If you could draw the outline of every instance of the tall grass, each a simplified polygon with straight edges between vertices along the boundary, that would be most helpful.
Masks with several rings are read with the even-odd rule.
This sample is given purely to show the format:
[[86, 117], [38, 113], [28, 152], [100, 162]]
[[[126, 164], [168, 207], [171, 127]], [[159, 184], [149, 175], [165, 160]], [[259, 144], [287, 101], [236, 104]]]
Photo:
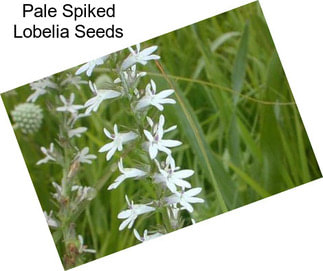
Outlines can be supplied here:
[[[315, 179], [322, 177], [269, 31], [258, 3], [253, 3], [248, 5], [167, 34], [146, 42], [145, 47], [154, 44], [159, 46], [158, 54], [162, 57], [160, 62], [150, 63], [145, 69], [156, 82], [159, 89], [174, 87], [177, 104], [166, 108], [165, 114], [170, 123], [179, 125], [177, 132], [173, 132], [173, 137], [181, 140], [184, 144], [173, 151], [176, 161], [181, 167], [194, 169], [195, 173], [191, 181], [193, 187], [202, 187], [205, 204], [196, 205], [192, 217], [197, 221], [203, 220]], [[104, 156], [99, 154], [97, 160], [91, 165], [86, 165], [81, 174], [81, 184], [96, 187], [99, 191], [97, 196], [80, 217], [77, 231], [83, 235], [87, 244], [97, 250], [96, 257], [100, 257], [128, 247], [136, 243], [131, 230], [119, 232], [118, 212], [124, 208], [124, 196], [125, 192], [131, 197], [139, 196], [150, 192], [133, 182], [114, 191], [106, 191], [107, 186], [118, 176], [118, 172], [108, 166]], [[16, 135], [41, 204], [44, 210], [56, 209], [50, 197], [52, 192], [51, 182], [60, 179], [60, 172], [55, 165], [35, 166], [36, 161], [40, 159], [40, 146], [47, 146], [57, 134], [57, 120], [46, 116], [41, 132], [28, 137], [17, 130]], [[90, 128], [85, 137], [80, 138], [80, 145], [90, 146], [91, 153], [95, 153], [107, 140], [102, 132], [103, 126], [111, 129], [116, 119], [126, 115], [121, 104], [115, 103], [103, 106], [95, 116], [82, 121]], [[16, 104], [25, 101], [30, 92], [29, 86], [23, 86], [12, 92], [2, 96], [9, 114]], [[109, 79], [102, 78], [102, 74], [112, 77], [113, 73], [104, 68], [97, 69], [94, 75], [98, 84]], [[89, 87], [85, 86], [78, 93], [78, 103], [83, 103], [90, 95]], [[145, 222], [139, 220], [139, 228], [145, 228]], [[45, 108], [46, 97], [39, 101]], [[124, 116], [125, 124], [130, 121]], [[187, 221], [191, 220], [187, 213]], [[115, 164], [114, 159], [109, 165]]]

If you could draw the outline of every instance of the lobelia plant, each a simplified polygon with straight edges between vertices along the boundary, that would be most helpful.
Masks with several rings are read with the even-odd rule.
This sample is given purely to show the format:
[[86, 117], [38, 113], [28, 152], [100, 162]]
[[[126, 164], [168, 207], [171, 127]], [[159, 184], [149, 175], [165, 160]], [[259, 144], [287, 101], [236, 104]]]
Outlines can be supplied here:
[[[118, 76], [114, 81], [114, 89], [97, 89], [96, 85], [90, 81], [89, 86], [94, 95], [85, 104], [87, 115], [97, 111], [103, 101], [120, 99], [123, 103], [125, 115], [130, 115], [132, 125], [125, 125], [114, 123], [113, 132], [104, 127], [103, 132], [110, 141], [100, 148], [98, 152], [106, 152], [106, 158], [108, 162], [115, 156], [119, 157], [118, 166], [121, 175], [109, 185], [108, 190], [116, 189], [129, 179], [136, 180], [143, 180], [154, 192], [150, 198], [142, 198], [140, 203], [136, 203], [125, 194], [127, 209], [119, 212], [118, 217], [122, 221], [119, 227], [120, 231], [133, 228], [138, 217], [145, 216], [150, 217], [154, 214], [161, 219], [155, 220], [149, 229], [144, 229], [142, 237], [135, 227], [133, 231], [136, 238], [142, 242], [183, 227], [181, 212], [185, 210], [193, 213], [193, 203], [203, 203], [204, 200], [195, 196], [201, 192], [201, 188], [191, 188], [191, 184], [186, 179], [193, 175], [195, 171], [188, 169], [180, 169], [175, 163], [171, 149], [183, 143], [179, 141], [165, 138], [167, 133], [176, 130], [177, 126], [165, 128], [165, 116], [160, 113], [164, 110], [164, 105], [177, 103], [170, 96], [174, 93], [173, 89], [158, 91], [155, 82], [151, 79], [143, 91], [138, 88], [141, 78], [145, 77], [147, 72], [137, 72], [136, 64], [146, 65], [151, 60], [159, 60], [159, 56], [152, 54], [157, 50], [157, 46], [152, 46], [140, 51], [140, 45], [136, 45], [136, 50], [129, 48], [130, 54], [116, 68]], [[85, 64], [77, 71], [87, 72], [86, 67], [92, 70], [92, 65]], [[123, 167], [127, 163], [136, 163], [138, 167]]]
[[[147, 73], [137, 71], [137, 64], [145, 65], [151, 60], [159, 60], [159, 56], [152, 54], [157, 50], [157, 46], [152, 46], [141, 51], [138, 44], [135, 50], [129, 47], [130, 55], [118, 62], [118, 55], [114, 54], [91, 61], [83, 65], [76, 71], [76, 75], [67, 74], [56, 77], [49, 77], [29, 84], [33, 92], [27, 99], [27, 103], [15, 109], [12, 113], [14, 119], [21, 130], [27, 134], [28, 124], [32, 124], [30, 133], [39, 130], [42, 118], [42, 109], [34, 103], [44, 94], [52, 97], [47, 101], [48, 113], [58, 120], [58, 137], [50, 142], [48, 148], [40, 147], [44, 157], [35, 164], [55, 163], [62, 168], [61, 180], [52, 182], [54, 192], [52, 196], [57, 207], [55, 210], [44, 211], [47, 222], [53, 233], [56, 245], [63, 244], [62, 258], [65, 267], [70, 268], [85, 262], [84, 253], [91, 253], [96, 254], [95, 250], [87, 248], [81, 235], [77, 233], [77, 224], [79, 215], [83, 212], [88, 203], [96, 196], [96, 191], [93, 187], [81, 186], [79, 175], [82, 164], [91, 164], [96, 157], [87, 146], [79, 147], [76, 140], [84, 135], [89, 128], [82, 126], [75, 126], [79, 119], [89, 116], [97, 112], [102, 104], [108, 101], [118, 100], [123, 104], [124, 114], [120, 119], [120, 123], [114, 123], [112, 131], [104, 127], [103, 132], [109, 141], [97, 151], [101, 153], [106, 153], [106, 161], [110, 163], [113, 158], [117, 158], [117, 163], [120, 175], [108, 186], [108, 190], [114, 190], [128, 182], [136, 180], [144, 181], [144, 186], [150, 190], [149, 197], [138, 194], [141, 200], [130, 198], [125, 194], [127, 209], [119, 211], [117, 218], [122, 220], [119, 227], [120, 231], [133, 228], [133, 232], [136, 239], [141, 242], [146, 241], [183, 227], [182, 211], [193, 212], [193, 203], [203, 203], [203, 199], [195, 197], [201, 192], [201, 188], [192, 188], [190, 182], [186, 180], [193, 175], [195, 171], [188, 169], [181, 169], [176, 165], [171, 149], [181, 145], [181, 141], [167, 138], [167, 134], [177, 129], [177, 125], [165, 128], [166, 119], [162, 113], [165, 105], [171, 105], [177, 102], [170, 96], [174, 93], [173, 89], [158, 91], [154, 81], [150, 79], [143, 90], [138, 87]], [[113, 87], [106, 89], [99, 88], [89, 79], [88, 84], [93, 96], [83, 104], [75, 104], [75, 91], [66, 96], [67, 89], [81, 90], [80, 85], [86, 83], [79, 75], [84, 73], [90, 78], [96, 66], [105, 64], [107, 59], [112, 59], [112, 63], [116, 65], [117, 77], [113, 82]], [[146, 217], [149, 221], [149, 228], [142, 231], [142, 237], [134, 225], [139, 217]], [[35, 116], [34, 121], [26, 120], [21, 111], [32, 111], [31, 117]], [[122, 123], [123, 119], [130, 119], [130, 123]], [[143, 188], [138, 181], [138, 187]]]
[[[52, 96], [53, 99], [48, 99], [48, 108], [49, 113], [58, 117], [58, 126], [59, 132], [58, 137], [49, 144], [49, 148], [41, 147], [41, 151], [45, 157], [36, 162], [38, 166], [47, 163], [54, 163], [58, 165], [62, 168], [62, 177], [60, 181], [52, 183], [55, 192], [52, 195], [58, 210], [46, 212], [44, 212], [48, 224], [52, 230], [55, 237], [55, 242], [58, 246], [62, 241], [63, 245], [63, 262], [66, 269], [84, 263], [84, 253], [97, 253], [92, 249], [87, 249], [83, 242], [83, 237], [76, 232], [77, 219], [87, 205], [96, 195], [96, 191], [93, 187], [82, 186], [78, 177], [82, 163], [92, 164], [92, 160], [96, 159], [95, 155], [89, 153], [89, 148], [86, 146], [80, 149], [77, 145], [75, 139], [82, 136], [87, 131], [87, 127], [75, 127], [76, 121], [87, 115], [78, 112], [85, 106], [74, 104], [75, 98], [75, 94], [72, 92], [68, 98], [59, 93], [64, 93], [66, 88], [70, 85], [80, 90], [80, 84], [84, 83], [79, 76], [73, 76], [68, 73], [66, 78], [56, 78], [58, 82], [53, 82], [54, 78], [47, 78], [30, 84], [31, 88], [34, 92], [28, 97], [26, 105], [30, 105], [26, 108], [39, 106], [34, 104], [40, 96], [47, 94]], [[19, 107], [12, 113], [18, 121], [19, 113]], [[55, 103], [51, 103], [54, 99]]]

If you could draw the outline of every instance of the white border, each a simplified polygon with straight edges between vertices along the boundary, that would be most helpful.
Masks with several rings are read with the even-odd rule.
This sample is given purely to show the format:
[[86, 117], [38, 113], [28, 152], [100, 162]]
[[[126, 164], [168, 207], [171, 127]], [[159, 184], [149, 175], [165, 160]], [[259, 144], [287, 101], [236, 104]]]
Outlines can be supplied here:
[[[323, 228], [322, 210], [323, 202], [323, 181], [319, 180], [282, 193], [192, 226], [147, 243], [113, 254], [77, 268], [75, 270], [177, 270], [181, 269], [192, 270], [323, 270], [322, 258]], [[125, 39], [111, 41], [107, 44], [101, 41], [90, 42], [86, 41], [55, 42], [15, 41], [8, 37], [11, 24], [19, 19], [16, 10], [21, 0], [1, 4], [0, 12], [1, 24], [1, 87], [3, 91], [34, 80], [135, 43], [211, 16], [249, 2], [240, 0], [206, 1], [202, 0], [187, 2], [165, 0], [156, 2], [137, 0], [120, 1], [120, 15], [118, 23], [123, 25], [128, 34]], [[0, 198], [1, 218], [0, 228], [1, 240], [1, 270], [63, 270], [24, 162], [2, 103], [0, 101], [0, 155], [2, 194]], [[323, 133], [321, 117], [323, 113], [321, 84], [323, 56], [321, 1], [317, 0], [298, 1], [294, 0], [261, 0], [262, 7], [313, 147], [319, 163], [323, 166]]]

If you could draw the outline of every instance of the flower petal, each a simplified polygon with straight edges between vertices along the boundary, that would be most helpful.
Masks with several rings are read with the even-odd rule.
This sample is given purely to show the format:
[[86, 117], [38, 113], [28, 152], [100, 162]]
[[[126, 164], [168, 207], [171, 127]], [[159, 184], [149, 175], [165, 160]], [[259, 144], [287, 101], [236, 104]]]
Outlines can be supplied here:
[[147, 97], [145, 96], [139, 100], [135, 108], [137, 110], [141, 110], [145, 108], [151, 104], [151, 97]]
[[114, 145], [112, 149], [108, 152], [106, 156], [106, 159], [108, 162], [116, 151], [117, 149], [115, 145]]
[[149, 131], [145, 130], [144, 129], [144, 133], [147, 139], [151, 142], [155, 141], [154, 140], [153, 136], [152, 135]]
[[101, 147], [98, 151], [101, 152], [105, 152], [110, 150], [114, 147], [115, 143], [113, 142], [109, 142], [111, 143], [108, 143]]
[[192, 203], [203, 203], [204, 201], [205, 200], [200, 198], [194, 197], [190, 197], [192, 198], [188, 198], [187, 201], [187, 202]]
[[187, 202], [186, 202], [182, 200], [181, 199], [180, 203], [185, 209], [191, 213], [191, 211], [192, 213], [194, 209], [193, 209], [192, 205]]
[[152, 144], [149, 148], [149, 154], [151, 159], [155, 159], [158, 153], [158, 149], [156, 144]]
[[132, 213], [132, 210], [128, 210], [130, 209], [122, 211], [118, 214], [117, 218], [120, 219], [124, 219], [130, 217]]
[[155, 208], [153, 207], [142, 204], [136, 206], [136, 212], [139, 214], [137, 215], [141, 214], [144, 214], [155, 210]]
[[172, 193], [175, 193], [176, 191], [176, 187], [174, 183], [167, 181], [166, 184], [169, 189]]
[[191, 189], [185, 192], [185, 196], [191, 197], [196, 195], [200, 193], [202, 190], [202, 188], [198, 187]]
[[131, 222], [131, 217], [128, 218], [121, 223], [119, 227], [119, 231], [121, 231], [126, 228], [129, 223]]
[[87, 64], [82, 65], [76, 72], [75, 74], [78, 75], [82, 73], [88, 69], [89, 65], [89, 63], [85, 63]]
[[156, 100], [152, 100], [151, 103], [151, 105], [155, 106], [159, 111], [163, 111], [164, 109], [164, 108], [160, 103], [155, 101]]
[[138, 136], [137, 134], [131, 131], [132, 132], [124, 133], [122, 135], [122, 142], [125, 143], [133, 140], [137, 138]]
[[146, 48], [140, 52], [140, 55], [143, 56], [147, 56], [151, 54], [157, 50], [158, 48], [158, 46], [153, 46]]
[[155, 95], [156, 98], [161, 99], [165, 98], [173, 94], [174, 92], [174, 90], [172, 89], [168, 89], [161, 91]]
[[193, 175], [194, 173], [194, 171], [192, 170], [188, 170], [188, 169], [186, 170], [180, 170], [176, 172], [175, 171], [172, 175], [172, 177], [177, 178], [187, 178]]
[[174, 147], [178, 146], [182, 144], [183, 143], [177, 140], [163, 140], [163, 139], [159, 141], [160, 144], [166, 147]]
[[161, 104], [176, 104], [176, 101], [174, 99], [168, 98], [164, 98], [166, 99], [160, 99], [157, 101]]
[[116, 180], [108, 187], [108, 190], [116, 189], [126, 178], [126, 175], [123, 174], [123, 175], [118, 176]]
[[191, 184], [187, 181], [182, 179], [172, 179], [174, 184], [175, 184], [181, 187], [187, 188], [191, 188]]
[[113, 90], [105, 89], [99, 90], [101, 92], [100, 94], [103, 98], [104, 99], [110, 99], [118, 97], [122, 94], [121, 93], [117, 91]]

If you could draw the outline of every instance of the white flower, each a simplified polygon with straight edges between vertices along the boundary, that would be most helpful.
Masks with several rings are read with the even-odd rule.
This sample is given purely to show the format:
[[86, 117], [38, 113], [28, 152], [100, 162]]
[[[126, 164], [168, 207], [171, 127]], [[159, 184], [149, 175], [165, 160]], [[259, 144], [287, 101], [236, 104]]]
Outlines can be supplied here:
[[97, 158], [97, 156], [92, 154], [87, 154], [89, 153], [89, 149], [90, 148], [86, 147], [84, 148], [76, 155], [75, 160], [77, 160], [81, 163], [85, 163], [92, 164], [92, 160]]
[[157, 160], [155, 160], [158, 168], [159, 169], [159, 173], [155, 173], [153, 177], [156, 183], [162, 183], [166, 185], [172, 193], [176, 193], [176, 185], [181, 187], [184, 188], [191, 188], [191, 184], [188, 181], [184, 180], [184, 179], [189, 177], [193, 175], [195, 171], [187, 169], [183, 170], [178, 170], [180, 169], [179, 167], [175, 167], [175, 163], [174, 159], [170, 156], [168, 156], [166, 160], [166, 164], [165, 168], [161, 168]]
[[83, 105], [75, 105], [73, 104], [75, 99], [75, 94], [73, 93], [71, 93], [70, 98], [68, 100], [62, 95], [59, 96], [61, 101], [62, 101], [63, 105], [64, 106], [58, 107], [56, 109], [57, 111], [62, 112], [69, 112], [73, 114], [76, 114], [78, 111], [79, 110], [83, 108]]
[[94, 188], [86, 186], [73, 185], [71, 189], [71, 191], [77, 191], [77, 196], [76, 200], [80, 203], [85, 200], [91, 201], [95, 196], [96, 194], [96, 190]]
[[148, 206], [144, 204], [134, 204], [133, 201], [129, 202], [129, 200], [127, 196], [125, 196], [128, 206], [129, 209], [122, 211], [118, 214], [118, 218], [121, 219], [125, 219], [121, 224], [119, 228], [120, 232], [128, 226], [128, 229], [130, 229], [133, 225], [137, 217], [140, 215], [154, 211], [155, 209], [154, 207]]
[[125, 70], [133, 65], [137, 63], [139, 63], [143, 65], [146, 65], [149, 60], [156, 60], [161, 58], [157, 55], [152, 55], [152, 53], [156, 51], [158, 47], [159, 46], [152, 46], [143, 50], [140, 53], [140, 44], [139, 44], [137, 45], [136, 46], [136, 51], [134, 50], [130, 47], [128, 48], [131, 54], [124, 60], [121, 66], [121, 70]]
[[30, 87], [35, 90], [38, 89], [43, 89], [50, 88], [55, 89], [57, 88], [57, 84], [52, 81], [51, 82], [51, 77], [47, 77], [40, 80], [30, 83]]
[[144, 133], [148, 141], [147, 143], [148, 147], [149, 154], [151, 159], [154, 159], [157, 155], [159, 150], [160, 151], [164, 152], [169, 155], [172, 152], [167, 148], [179, 146], [183, 143], [177, 140], [171, 140], [163, 139], [164, 134], [177, 128], [175, 127], [177, 126], [173, 126], [168, 129], [164, 130], [163, 125], [164, 127], [165, 120], [164, 116], [160, 115], [158, 124], [154, 124], [152, 120], [148, 117], [147, 119], [149, 123], [152, 128], [152, 132], [145, 130], [144, 129]]
[[46, 89], [42, 89], [41, 88], [37, 89], [28, 97], [26, 101], [29, 102], [35, 102], [38, 98], [39, 97], [43, 95], [47, 92]]
[[46, 163], [50, 161], [56, 161], [54, 151], [54, 144], [52, 143], [50, 143], [49, 149], [46, 149], [46, 148], [42, 146], [41, 149], [42, 152], [45, 156], [46, 157], [42, 159], [37, 162], [36, 165], [38, 165]]
[[122, 182], [128, 178], [133, 178], [137, 179], [146, 175], [147, 173], [144, 171], [134, 168], [124, 168], [123, 166], [123, 162], [122, 157], [118, 163], [118, 165], [119, 169], [122, 174], [108, 187], [108, 190], [116, 189]]
[[[141, 72], [137, 73], [136, 70], [136, 65], [133, 65], [131, 68], [131, 70], [124, 71], [123, 74], [124, 78], [127, 82], [129, 85], [133, 85], [139, 78], [143, 77], [148, 73], [144, 72]], [[118, 84], [122, 82], [121, 81], [120, 77], [119, 77], [114, 80], [114, 84]]]
[[62, 86], [69, 85], [69, 84], [73, 85], [79, 90], [81, 89], [80, 85], [83, 84], [87, 84], [87, 81], [83, 80], [82, 79], [80, 76], [75, 76], [71, 74], [68, 74], [66, 79], [64, 79], [61, 83]]
[[199, 188], [194, 188], [184, 192], [184, 191], [179, 192], [175, 191], [174, 194], [166, 198], [166, 202], [169, 204], [174, 204], [178, 203], [185, 209], [190, 212], [193, 212], [193, 208], [191, 204], [192, 203], [202, 203], [205, 201], [204, 200], [200, 198], [194, 197], [195, 196], [201, 192], [202, 188], [198, 187]]
[[106, 156], [106, 160], [109, 161], [113, 155], [117, 150], [122, 152], [123, 148], [123, 145], [137, 138], [138, 136], [137, 134], [133, 132], [121, 133], [118, 132], [118, 128], [116, 124], [114, 126], [114, 134], [111, 134], [108, 130], [104, 128], [104, 132], [106, 136], [112, 140], [113, 141], [105, 145], [99, 149], [99, 152], [104, 152], [108, 151], [107, 155]]
[[89, 80], [89, 85], [91, 89], [95, 96], [91, 98], [85, 103], [84, 107], [87, 107], [85, 114], [89, 114], [92, 111], [97, 111], [100, 105], [104, 100], [109, 99], [115, 98], [121, 95], [121, 93], [117, 91], [113, 90], [106, 89], [102, 89], [98, 90], [95, 84], [90, 81]]
[[88, 128], [86, 127], [77, 127], [79, 128], [71, 129], [68, 131], [68, 137], [71, 138], [75, 136], [77, 137], [81, 137], [82, 134], [87, 131]]
[[53, 213], [52, 209], [49, 213], [48, 215], [46, 211], [44, 211], [44, 214], [48, 225], [49, 226], [53, 228], [55, 228], [59, 227], [59, 223], [56, 219], [52, 217]]
[[78, 75], [84, 72], [86, 72], [87, 76], [90, 77], [95, 67], [99, 65], [102, 65], [104, 62], [108, 57], [109, 56], [106, 56], [90, 61], [87, 63], [83, 65], [77, 70], [75, 74]]
[[27, 99], [27, 102], [35, 102], [38, 98], [40, 96], [46, 94], [48, 88], [56, 89], [57, 87], [57, 85], [53, 82], [52, 82], [50, 77], [48, 77], [34, 82], [30, 84], [31, 89], [34, 90], [34, 94], [33, 92]]
[[79, 252], [80, 254], [85, 253], [96, 253], [96, 250], [92, 249], [87, 249], [87, 247], [88, 246], [84, 245], [84, 241], [82, 236], [80, 235], [78, 235], [79, 243]]
[[143, 236], [140, 236], [137, 230], [135, 228], [134, 230], [134, 234], [137, 239], [142, 242], [148, 241], [152, 239], [156, 238], [163, 235], [162, 233], [156, 232], [152, 234], [148, 235], [148, 229], [144, 230]]
[[156, 85], [155, 83], [152, 79], [147, 85], [145, 89], [145, 94], [138, 102], [135, 108], [137, 110], [141, 110], [151, 105], [156, 107], [159, 111], [163, 111], [164, 107], [163, 108], [163, 104], [174, 104], [177, 102], [173, 99], [167, 97], [174, 93], [174, 89], [170, 89], [164, 90], [156, 94]]

